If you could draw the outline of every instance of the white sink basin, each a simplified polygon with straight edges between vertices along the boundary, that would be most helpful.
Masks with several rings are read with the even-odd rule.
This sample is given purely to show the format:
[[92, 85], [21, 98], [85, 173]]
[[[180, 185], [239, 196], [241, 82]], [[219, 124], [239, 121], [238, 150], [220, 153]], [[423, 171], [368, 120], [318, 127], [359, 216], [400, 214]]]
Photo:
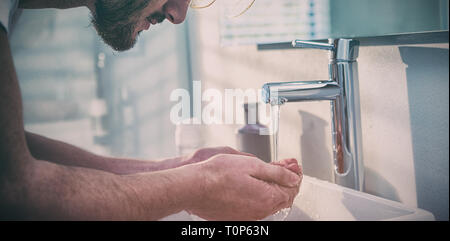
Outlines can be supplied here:
[[399, 203], [347, 188], [311, 177], [305, 176], [299, 194], [295, 200], [291, 211], [286, 220], [383, 220], [427, 220], [431, 221], [435, 220], [434, 215], [427, 211], [415, 208], [411, 208]]
[[[350, 220], [371, 220], [375, 221], [380, 220], [398, 221], [405, 220], [412, 220], [435, 221], [434, 216], [430, 212], [415, 208], [408, 207], [398, 202], [388, 200], [365, 193], [342, 187], [342, 186], [319, 180], [315, 178], [304, 176], [303, 182], [299, 194], [294, 201], [291, 211], [285, 220], [293, 221]], [[181, 212], [162, 219], [166, 221], [173, 220], [193, 220], [193, 218], [185, 212]]]

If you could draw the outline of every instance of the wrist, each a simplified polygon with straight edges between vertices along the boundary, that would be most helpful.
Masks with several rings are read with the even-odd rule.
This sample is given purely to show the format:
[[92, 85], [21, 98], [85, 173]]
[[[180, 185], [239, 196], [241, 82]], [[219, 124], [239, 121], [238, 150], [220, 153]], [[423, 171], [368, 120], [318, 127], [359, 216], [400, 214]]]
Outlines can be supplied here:
[[186, 182], [184, 182], [185, 187], [183, 188], [187, 191], [185, 201], [183, 205], [184, 210], [188, 211], [190, 213], [195, 210], [203, 207], [199, 207], [199, 204], [205, 199], [205, 195], [208, 191], [208, 184], [207, 177], [204, 163], [193, 163], [195, 164], [183, 166], [183, 167], [179, 169], [186, 169], [185, 174], [184, 172]]
[[188, 211], [194, 208], [199, 202], [203, 198], [204, 192], [204, 182], [203, 173], [201, 169], [203, 165], [196, 164], [183, 166], [175, 169], [174, 170], [173, 174], [177, 176], [178, 181], [174, 189], [177, 196], [173, 199], [176, 200], [176, 206], [180, 207], [180, 211], [184, 210]]
[[189, 210], [200, 200], [202, 192], [198, 185], [201, 181], [199, 177], [199, 168], [196, 164], [168, 170], [154, 172], [150, 173], [122, 176], [128, 191], [127, 192], [132, 201], [136, 206], [137, 215], [142, 219], [149, 220], [158, 220], [162, 218], [185, 210]]

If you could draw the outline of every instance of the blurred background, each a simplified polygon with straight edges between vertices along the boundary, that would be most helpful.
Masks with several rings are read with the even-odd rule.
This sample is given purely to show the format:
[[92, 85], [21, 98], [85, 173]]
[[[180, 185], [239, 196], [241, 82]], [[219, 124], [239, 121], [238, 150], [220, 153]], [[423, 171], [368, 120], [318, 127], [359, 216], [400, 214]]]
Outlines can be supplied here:
[[[300, 80], [319, 80], [328, 78], [328, 55], [318, 50], [295, 50], [287, 49], [260, 51], [256, 44], [286, 42], [297, 39], [324, 39], [332, 37], [360, 37], [443, 30], [448, 31], [448, 1], [400, 0], [396, 1], [328, 0], [257, 0], [250, 10], [238, 18], [231, 17], [223, 0], [215, 4], [202, 10], [190, 9], [186, 20], [182, 25], [172, 25], [167, 21], [143, 33], [132, 50], [122, 53], [115, 52], [103, 44], [90, 24], [89, 11], [83, 8], [64, 10], [24, 10], [10, 38], [10, 42], [22, 92], [26, 130], [69, 143], [98, 154], [113, 156], [154, 160], [177, 155], [176, 125], [170, 121], [170, 110], [177, 103], [169, 101], [170, 94], [174, 89], [182, 88], [192, 91], [192, 80], [201, 80], [203, 89], [214, 88], [222, 92], [226, 89], [260, 89], [264, 83]], [[431, 211], [440, 220], [448, 220], [448, 38], [446, 43], [361, 46], [359, 63], [364, 162], [366, 169], [366, 192]], [[295, 157], [304, 165], [305, 174], [329, 181], [333, 180], [329, 101], [284, 105], [281, 110], [279, 156], [283, 158]], [[236, 131], [240, 125], [205, 125], [200, 128], [203, 146], [236, 146]], [[244, 111], [238, 106], [236, 111]]]
[[160, 157], [175, 155], [174, 127], [170, 121], [169, 112], [173, 104], [169, 100], [170, 92], [177, 88], [188, 88], [189, 81], [189, 69], [186, 39], [186, 27], [164, 23], [160, 26], [152, 28], [152, 32], [142, 36], [133, 50], [122, 53], [115, 53], [107, 46], [101, 42], [90, 22], [88, 10], [83, 8], [64, 10], [40, 10], [24, 11], [11, 38], [11, 43], [24, 101], [24, 117], [27, 130], [65, 141], [96, 153], [109, 155], [153, 159]]

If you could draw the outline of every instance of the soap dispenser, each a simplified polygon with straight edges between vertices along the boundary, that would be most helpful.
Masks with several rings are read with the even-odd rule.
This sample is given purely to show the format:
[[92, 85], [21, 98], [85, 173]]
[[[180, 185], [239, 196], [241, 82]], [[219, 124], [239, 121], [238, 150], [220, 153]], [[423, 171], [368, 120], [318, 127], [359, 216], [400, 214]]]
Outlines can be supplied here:
[[268, 163], [271, 162], [271, 142], [270, 135], [265, 135], [260, 133], [267, 133], [267, 127], [259, 123], [258, 103], [244, 103], [245, 119], [245, 125], [237, 131], [237, 146], [240, 151], [253, 154], [263, 161]]

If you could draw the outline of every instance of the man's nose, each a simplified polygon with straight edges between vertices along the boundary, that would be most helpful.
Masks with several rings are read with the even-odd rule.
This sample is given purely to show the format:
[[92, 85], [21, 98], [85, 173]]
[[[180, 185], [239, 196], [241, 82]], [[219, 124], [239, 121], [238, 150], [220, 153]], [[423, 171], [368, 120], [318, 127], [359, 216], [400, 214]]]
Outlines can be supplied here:
[[190, 1], [188, 0], [170, 0], [165, 4], [164, 9], [164, 13], [166, 17], [171, 23], [175, 24], [179, 24], [183, 22], [185, 20], [188, 7]]

